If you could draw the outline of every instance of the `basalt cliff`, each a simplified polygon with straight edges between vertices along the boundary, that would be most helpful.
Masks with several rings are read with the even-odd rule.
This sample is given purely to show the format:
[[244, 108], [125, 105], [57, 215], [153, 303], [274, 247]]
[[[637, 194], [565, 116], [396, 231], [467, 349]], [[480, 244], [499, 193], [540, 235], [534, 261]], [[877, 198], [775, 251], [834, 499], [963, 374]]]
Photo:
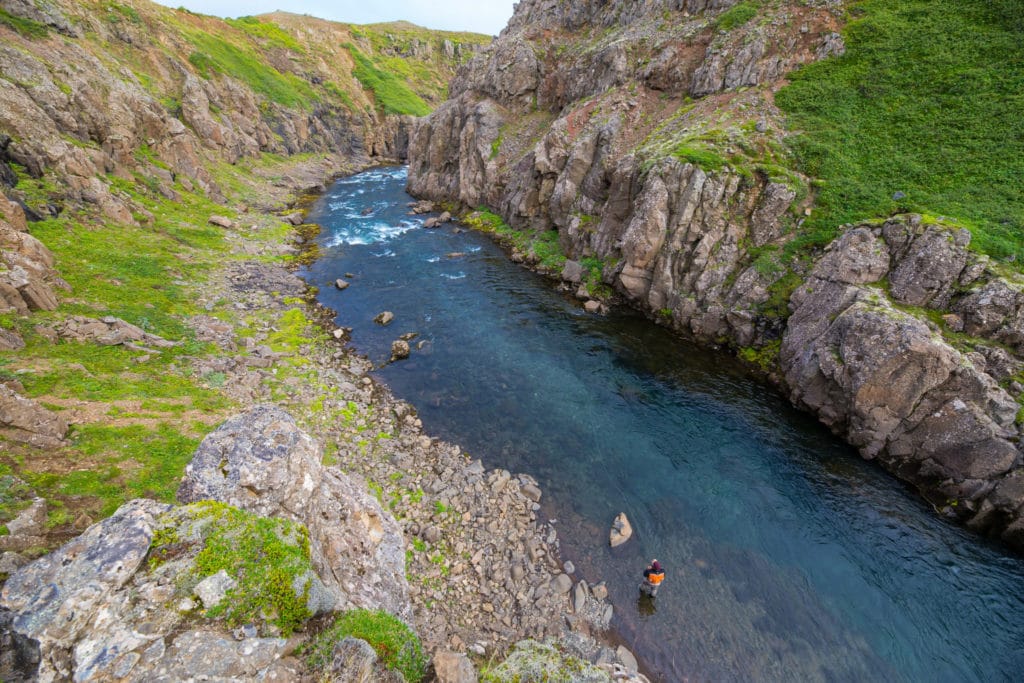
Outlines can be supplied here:
[[[710, 344], [725, 346], [767, 371], [792, 398], [871, 459], [914, 486], [942, 513], [1024, 550], [1024, 475], [1020, 447], [1021, 360], [1024, 349], [1024, 286], [1009, 257], [993, 258], [972, 246], [972, 232], [952, 218], [907, 211], [900, 186], [884, 189], [877, 201], [888, 209], [829, 224], [824, 208], [832, 179], [819, 179], [797, 145], [790, 112], [779, 109], [788, 79], [810, 64], [846, 64], [885, 30], [877, 11], [835, 0], [763, 3], [716, 0], [585, 1], [523, 0], [499, 39], [459, 70], [450, 87], [450, 100], [414, 126], [410, 144], [410, 193], [472, 210], [480, 221], [513, 235], [517, 256], [563, 279], [581, 298], [618, 296], [665, 325]], [[851, 98], [883, 96], [885, 77], [880, 71], [857, 80]], [[979, 28], [1010, 20], [999, 2], [990, 17], [965, 13]], [[557, 243], [561, 256], [534, 247]], [[853, 29], [859, 42], [850, 46], [845, 35]], [[1005, 210], [1019, 218], [1019, 205]]]

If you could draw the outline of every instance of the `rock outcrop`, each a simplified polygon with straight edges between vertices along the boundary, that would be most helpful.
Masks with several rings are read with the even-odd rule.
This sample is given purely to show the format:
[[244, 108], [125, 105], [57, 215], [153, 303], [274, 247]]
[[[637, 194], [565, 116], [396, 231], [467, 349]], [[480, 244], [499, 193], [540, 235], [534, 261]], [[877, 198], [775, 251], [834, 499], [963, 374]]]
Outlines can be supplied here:
[[262, 516], [282, 517], [304, 523], [309, 531], [314, 567], [335, 596], [339, 609], [364, 608], [385, 610], [411, 621], [408, 585], [405, 576], [405, 546], [401, 528], [366, 490], [365, 484], [322, 465], [322, 449], [284, 410], [265, 404], [232, 419], [204, 439], [187, 469], [177, 496], [182, 503], [214, 499]]
[[0, 384], [0, 436], [40, 448], [56, 448], [62, 446], [69, 427], [65, 419], [58, 414], [19, 394], [4, 384]]
[[663, 324], [708, 343], [729, 346], [759, 360], [799, 404], [894, 474], [914, 484], [941, 511], [1024, 549], [1024, 505], [1018, 416], [1024, 339], [1024, 288], [967, 249], [971, 235], [951, 222], [926, 223], [916, 216], [895, 217], [883, 225], [844, 226], [844, 236], [812, 261], [794, 269], [779, 256], [811, 208], [807, 180], [763, 162], [782, 145], [785, 122], [774, 105], [773, 91], [795, 66], [843, 53], [841, 2], [783, 3], [760, 7], [754, 22], [731, 0], [669, 0], [648, 3], [523, 1], [496, 43], [469, 62], [452, 81], [450, 100], [416, 125], [410, 144], [409, 191], [420, 198], [488, 207], [526, 235], [555, 230], [567, 263], [558, 269], [570, 288], [600, 281]]
[[[23, 315], [35, 310], [54, 310], [58, 304], [56, 289], [68, 289], [67, 285], [59, 276], [54, 268], [54, 256], [40, 241], [29, 233], [25, 213], [21, 206], [0, 194], [0, 313], [15, 313]], [[0, 349], [18, 347], [18, 340], [6, 335], [0, 342]]]
[[[824, 423], [857, 447], [866, 458], [878, 458], [886, 468], [914, 484], [938, 509], [962, 518], [978, 530], [995, 532], [1017, 547], [1024, 547], [1021, 537], [1023, 494], [1016, 486], [1024, 472], [1019, 447], [1018, 401], [1008, 392], [1007, 377], [985, 358], [1006, 356], [996, 344], [1007, 334], [1003, 327], [991, 330], [990, 341], [975, 338], [968, 347], [955, 348], [935, 323], [912, 314], [906, 307], [926, 306], [939, 313], [952, 303], [957, 309], [995, 287], [1013, 291], [1012, 286], [984, 268], [984, 260], [968, 253], [966, 231], [922, 223], [918, 216], [888, 221], [883, 226], [852, 228], [836, 241], [791, 298], [792, 312], [782, 342], [780, 360], [795, 403], [815, 412]], [[881, 286], [887, 277], [888, 291]]]
[[[361, 484], [321, 465], [321, 449], [282, 409], [261, 406], [224, 424], [200, 445], [178, 495], [184, 502], [199, 501], [179, 508], [147, 500], [132, 501], [55, 552], [14, 571], [0, 594], [0, 615], [7, 624], [3, 639], [19, 648], [17, 661], [5, 665], [42, 680], [84, 680], [172, 681], [202, 674], [226, 679], [295, 680], [305, 668], [292, 654], [299, 642], [276, 632], [290, 612], [276, 602], [260, 606], [269, 572], [290, 571], [293, 597], [309, 616], [335, 609], [384, 609], [411, 619], [404, 569], [404, 545], [398, 525]], [[244, 548], [255, 541], [249, 520], [271, 518], [271, 541], [284, 549], [256, 555], [264, 563], [284, 563], [289, 551], [295, 558], [281, 568], [269, 565], [256, 576], [237, 574], [230, 566], [206, 577], [198, 567], [201, 554], [230, 552], [228, 547]], [[234, 632], [227, 631], [223, 616], [255, 604], [252, 620]], [[253, 598], [247, 593], [246, 580], [261, 591]]]

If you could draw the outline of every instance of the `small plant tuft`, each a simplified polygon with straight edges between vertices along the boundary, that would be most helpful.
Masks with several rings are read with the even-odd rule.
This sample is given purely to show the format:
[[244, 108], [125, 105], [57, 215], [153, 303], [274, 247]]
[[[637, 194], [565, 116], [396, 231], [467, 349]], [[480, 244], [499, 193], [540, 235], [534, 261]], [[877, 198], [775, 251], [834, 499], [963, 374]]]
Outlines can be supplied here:
[[373, 647], [383, 665], [388, 669], [399, 672], [408, 683], [417, 683], [425, 677], [427, 664], [419, 638], [408, 626], [395, 616], [381, 610], [376, 611], [359, 609], [346, 612], [337, 617], [334, 624], [319, 634], [305, 649], [307, 663], [314, 670], [326, 670], [330, 664], [335, 644], [348, 636], [363, 640]]

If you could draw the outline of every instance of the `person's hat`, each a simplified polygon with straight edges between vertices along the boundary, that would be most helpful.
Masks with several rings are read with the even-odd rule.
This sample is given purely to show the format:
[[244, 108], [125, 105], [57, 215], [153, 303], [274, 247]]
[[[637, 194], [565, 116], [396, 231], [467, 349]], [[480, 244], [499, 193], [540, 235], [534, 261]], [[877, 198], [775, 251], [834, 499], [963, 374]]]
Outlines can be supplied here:
[[660, 563], [656, 559], [652, 561], [652, 568], [657, 571], [661, 569]]

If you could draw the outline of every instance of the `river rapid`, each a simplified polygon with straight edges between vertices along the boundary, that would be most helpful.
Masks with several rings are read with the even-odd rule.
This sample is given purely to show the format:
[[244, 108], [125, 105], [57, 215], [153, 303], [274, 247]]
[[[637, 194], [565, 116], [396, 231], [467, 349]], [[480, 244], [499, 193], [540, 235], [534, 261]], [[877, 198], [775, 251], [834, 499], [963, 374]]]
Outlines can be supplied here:
[[[553, 283], [512, 263], [487, 237], [452, 225], [423, 230], [424, 216], [408, 216], [404, 168], [387, 166], [338, 180], [315, 205], [307, 219], [322, 225], [321, 258], [302, 274], [320, 288], [319, 301], [338, 312], [336, 324], [353, 328], [352, 345], [380, 366], [375, 376], [416, 407], [427, 432], [456, 443], [487, 466], [532, 474], [544, 490], [542, 514], [557, 521], [563, 558], [577, 567], [575, 578], [606, 582], [615, 611], [612, 627], [654, 681], [1012, 681], [1024, 671], [1024, 561], [938, 517], [925, 502], [746, 372], [725, 354], [701, 350], [625, 308], [591, 316]], [[668, 575], [657, 601], [638, 600], [637, 586], [644, 566], [657, 556]], [[620, 510], [627, 513], [635, 529], [634, 539], [614, 550], [608, 546], [609, 525]], [[392, 342], [404, 333], [416, 333], [410, 359], [387, 364]], [[387, 328], [372, 322], [385, 309], [396, 315]], [[332, 282], [350, 273], [351, 287], [339, 292]]]

